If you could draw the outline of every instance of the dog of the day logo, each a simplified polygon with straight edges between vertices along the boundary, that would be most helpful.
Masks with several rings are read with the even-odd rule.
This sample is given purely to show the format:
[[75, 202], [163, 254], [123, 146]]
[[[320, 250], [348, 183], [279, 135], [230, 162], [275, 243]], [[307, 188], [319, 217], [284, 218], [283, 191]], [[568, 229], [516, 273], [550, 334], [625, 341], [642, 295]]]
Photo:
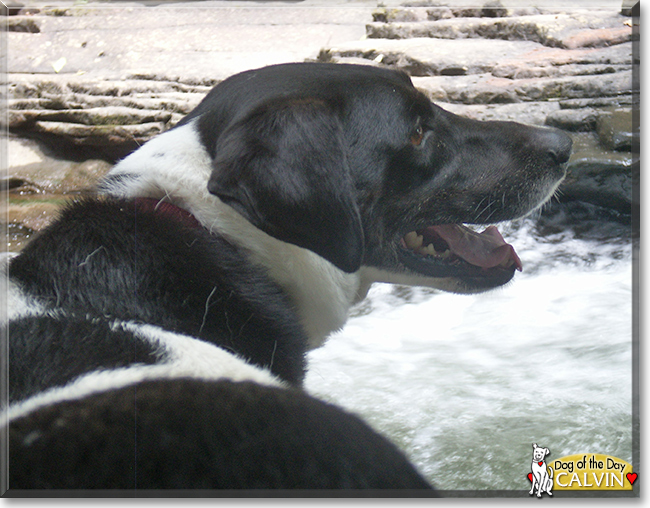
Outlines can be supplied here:
[[531, 467], [531, 471], [528, 475], [529, 480], [533, 483], [529, 494], [531, 495], [535, 494], [535, 490], [537, 490], [536, 494], [539, 499], [544, 491], [550, 496], [552, 496], [553, 480], [553, 470], [546, 464], [545, 460], [546, 456], [550, 454], [550, 450], [548, 448], [536, 446], [538, 445], [533, 443], [533, 457]]
[[631, 490], [638, 477], [637, 473], [633, 473], [631, 464], [612, 456], [601, 454], [577, 454], [563, 457], [549, 461], [550, 449], [533, 444], [533, 455], [531, 467], [531, 471], [527, 476], [532, 485], [529, 494], [541, 497], [545, 493], [551, 497], [554, 491], [564, 491], [588, 490], [601, 491], [608, 490], [612, 491]]

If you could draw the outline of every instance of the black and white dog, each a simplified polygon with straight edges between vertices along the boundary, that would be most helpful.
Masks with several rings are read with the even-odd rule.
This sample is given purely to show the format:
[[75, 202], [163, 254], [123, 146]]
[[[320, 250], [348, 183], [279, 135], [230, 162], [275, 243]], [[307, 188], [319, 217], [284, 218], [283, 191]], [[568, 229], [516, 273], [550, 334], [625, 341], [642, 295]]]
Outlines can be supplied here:
[[503, 122], [480, 122], [458, 117], [433, 105], [403, 73], [374, 67], [330, 64], [286, 64], [245, 72], [223, 81], [176, 127], [152, 140], [115, 166], [101, 184], [99, 197], [76, 202], [17, 255], [8, 260], [10, 405], [7, 412], [10, 438], [10, 489], [287, 489], [430, 488], [401, 452], [354, 416], [301, 391], [306, 352], [344, 324], [350, 307], [361, 300], [373, 282], [420, 285], [469, 294], [506, 284], [522, 263], [493, 225], [480, 234], [461, 224], [487, 224], [519, 217], [541, 206], [558, 189], [571, 148], [571, 139], [559, 131]]

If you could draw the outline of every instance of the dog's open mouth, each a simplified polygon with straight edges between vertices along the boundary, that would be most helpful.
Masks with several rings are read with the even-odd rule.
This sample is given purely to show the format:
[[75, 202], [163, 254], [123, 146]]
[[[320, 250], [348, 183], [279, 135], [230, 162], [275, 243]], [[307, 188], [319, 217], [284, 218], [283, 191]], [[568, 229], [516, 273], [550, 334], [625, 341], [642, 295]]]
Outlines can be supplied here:
[[513, 276], [515, 270], [522, 271], [522, 264], [513, 246], [506, 243], [496, 226], [489, 226], [483, 231], [479, 233], [463, 225], [455, 224], [444, 224], [411, 231], [401, 238], [399, 252], [401, 260], [407, 267], [424, 275], [435, 277], [455, 277], [471, 281], [472, 285], [483, 287], [503, 284]]

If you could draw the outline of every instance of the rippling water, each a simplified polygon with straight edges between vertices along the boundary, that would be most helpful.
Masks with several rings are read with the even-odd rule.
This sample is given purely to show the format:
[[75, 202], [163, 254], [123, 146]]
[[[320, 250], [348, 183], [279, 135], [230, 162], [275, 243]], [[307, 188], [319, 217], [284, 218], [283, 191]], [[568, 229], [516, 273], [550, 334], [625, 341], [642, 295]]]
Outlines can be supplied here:
[[598, 210], [578, 207], [570, 210], [577, 219], [567, 227], [562, 209], [539, 220], [527, 220], [499, 226], [507, 240], [515, 245], [525, 267], [508, 286], [486, 294], [470, 296], [450, 294], [418, 288], [376, 285], [345, 327], [322, 348], [311, 353], [307, 389], [358, 414], [401, 447], [426, 477], [443, 490], [523, 490], [531, 487], [527, 479], [534, 442], [551, 450], [551, 459], [578, 453], [605, 453], [632, 463], [632, 250], [629, 227], [598, 216]]

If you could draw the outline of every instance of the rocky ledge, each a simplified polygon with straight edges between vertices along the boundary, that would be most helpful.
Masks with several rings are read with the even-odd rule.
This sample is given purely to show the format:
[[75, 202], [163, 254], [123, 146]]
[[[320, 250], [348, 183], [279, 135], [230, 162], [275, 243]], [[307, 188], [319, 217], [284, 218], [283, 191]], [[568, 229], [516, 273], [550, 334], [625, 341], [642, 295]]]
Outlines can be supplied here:
[[627, 220], [639, 202], [633, 202], [633, 189], [638, 180], [638, 74], [632, 71], [638, 60], [635, 43], [638, 32], [632, 10], [604, 0], [590, 8], [570, 7], [563, 9], [538, 7], [518, 8], [491, 1], [482, 7], [460, 8], [457, 2], [414, 2], [377, 9], [371, 1], [337, 5], [268, 3], [252, 7], [250, 2], [203, 2], [191, 5], [159, 5], [71, 4], [67, 7], [14, 8], [6, 26], [10, 50], [8, 64], [9, 170], [1, 184], [10, 190], [10, 227], [18, 239], [10, 248], [19, 247], [21, 233], [40, 229], [64, 199], [88, 189], [115, 162], [155, 135], [171, 127], [201, 100], [211, 87], [229, 75], [242, 70], [285, 61], [315, 61], [350, 62], [398, 68], [411, 74], [414, 84], [439, 105], [458, 114], [485, 120], [509, 120], [561, 128], [572, 134], [575, 148], [559, 198], [562, 202], [579, 201], [602, 207]]
[[456, 8], [435, 2], [416, 2], [397, 8], [375, 10], [372, 22], [367, 25], [367, 39], [333, 46], [321, 52], [319, 59], [324, 61], [353, 62], [363, 61], [400, 68], [410, 73], [416, 86], [441, 106], [458, 114], [484, 120], [510, 120], [560, 128], [573, 133], [574, 153], [569, 164], [568, 175], [560, 190], [562, 200], [581, 200], [630, 215], [632, 203], [633, 173], [638, 174], [638, 157], [632, 153], [638, 146], [635, 112], [638, 108], [638, 83], [634, 83], [634, 34], [632, 13], [607, 8], [552, 10], [537, 8], [507, 9], [498, 2], [491, 2], [480, 8]]

